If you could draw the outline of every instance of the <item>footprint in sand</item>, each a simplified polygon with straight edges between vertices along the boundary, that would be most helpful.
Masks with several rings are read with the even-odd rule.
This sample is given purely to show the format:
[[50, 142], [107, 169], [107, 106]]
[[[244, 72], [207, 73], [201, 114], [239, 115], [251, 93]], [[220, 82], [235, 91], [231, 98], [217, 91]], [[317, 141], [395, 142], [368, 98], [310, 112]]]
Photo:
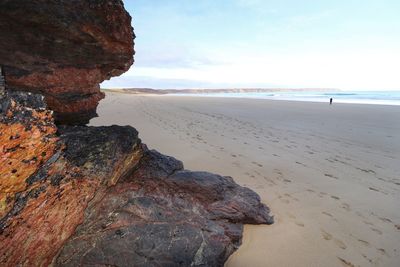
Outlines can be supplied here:
[[340, 200], [340, 198], [336, 196], [332, 195], [331, 198], [336, 200]]
[[389, 194], [385, 192], [375, 188], [372, 187], [368, 188], [372, 191], [378, 192], [384, 194], [384, 195], [388, 195]]
[[370, 222], [366, 221], [363, 221], [363, 223], [370, 226], [374, 226], [374, 224]]
[[325, 176], [330, 178], [337, 179], [339, 178], [331, 174], [324, 174]]
[[257, 165], [259, 167], [263, 167], [263, 165], [259, 163], [255, 162], [252, 162], [252, 164]]
[[343, 266], [348, 267], [355, 267], [355, 265], [348, 261], [342, 258], [338, 257], [337, 258], [339, 259]]
[[333, 236], [329, 233], [321, 229], [321, 232], [324, 239], [330, 241], [328, 240], [332, 240]]
[[367, 241], [360, 239], [358, 239], [359, 242], [364, 245], [368, 247], [370, 246], [370, 243]]
[[381, 254], [382, 255], [388, 256], [387, 255], [387, 254], [385, 250], [386, 249], [380, 248], [376, 250]]
[[328, 193], [321, 192], [317, 195], [321, 198], [322, 198], [326, 196], [327, 194]]
[[323, 211], [322, 214], [327, 215], [325, 216], [333, 217], [333, 215], [327, 212]]
[[390, 219], [381, 217], [379, 217], [380, 220], [387, 223], [393, 223]]
[[362, 254], [363, 257], [367, 260], [368, 260], [368, 262], [372, 264], [373, 260], [372, 262], [372, 259], [368, 258], [365, 254]]
[[350, 205], [346, 203], [342, 203], [342, 208], [346, 210], [347, 211], [351, 211], [350, 206]]
[[304, 223], [296, 221], [295, 224], [300, 227], [304, 227], [305, 226]]
[[365, 173], [375, 174], [377, 173], [373, 170], [368, 170], [370, 169], [366, 170], [368, 169], [357, 168], [359, 167], [355, 168]]
[[321, 228], [321, 233], [323, 238], [328, 241], [333, 240], [336, 245], [340, 248], [342, 249], [346, 249], [347, 247], [341, 240], [334, 238], [333, 237], [331, 234], [322, 229]]
[[348, 247], [341, 241], [342, 240], [336, 239], [334, 241], [336, 245], [340, 248], [344, 250], [345, 249]]
[[299, 162], [297, 162], [295, 163], [304, 167], [307, 167], [307, 165], [304, 165], [306, 164]]
[[372, 228], [370, 229], [380, 235], [381, 235], [384, 233], [378, 229], [374, 228]]

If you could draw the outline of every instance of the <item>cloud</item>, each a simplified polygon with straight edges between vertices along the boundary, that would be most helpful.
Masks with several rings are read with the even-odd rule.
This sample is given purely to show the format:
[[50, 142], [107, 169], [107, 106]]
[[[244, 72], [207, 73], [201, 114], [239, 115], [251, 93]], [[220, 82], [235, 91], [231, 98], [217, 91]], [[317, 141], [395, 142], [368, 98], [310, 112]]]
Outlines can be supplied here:
[[117, 88], [124, 87], [178, 88], [203, 88], [262, 87], [269, 88], [273, 87], [300, 88], [334, 88], [352, 90], [400, 90], [400, 84], [397, 71], [397, 66], [400, 61], [400, 53], [395, 50], [382, 51], [378, 50], [366, 50], [358, 48], [358, 50], [327, 52], [329, 51], [310, 51], [306, 53], [302, 51], [284, 54], [274, 53], [259, 54], [254, 52], [236, 56], [234, 61], [228, 64], [209, 66], [200, 66], [196, 68], [176, 68], [136, 67], [122, 76], [103, 83], [103, 87]]
[[276, 88], [280, 86], [272, 84], [264, 83], [254, 83], [248, 82], [244, 83], [236, 82], [215, 82], [203, 81], [187, 79], [177, 79], [159, 78], [151, 76], [120, 76], [122, 77], [113, 78], [112, 80], [103, 82], [101, 85], [102, 88], [141, 88], [164, 89], [201, 89], [234, 88]]
[[176, 89], [199, 88], [212, 88], [217, 85], [213, 83], [201, 81], [197, 81], [182, 79], [174, 79], [160, 78], [148, 76], [123, 76], [118, 78], [113, 78], [112, 80], [103, 82], [101, 86], [103, 88], [142, 88], [165, 89]]
[[385, 8], [378, 14], [376, 4], [367, 3], [362, 6], [354, 2], [344, 4], [340, 1], [288, 0], [277, 1], [265, 0], [177, 1], [151, 1], [139, 0], [131, 2], [137, 32], [135, 66], [126, 74], [103, 84], [112, 87], [152, 87], [163, 88], [239, 86], [248, 87], [258, 86], [299, 87], [322, 87], [352, 89], [400, 89], [400, 81], [396, 72], [400, 59], [399, 40], [399, 21], [395, 9], [381, 3]]
[[162, 49], [156, 49], [154, 50], [148, 50], [144, 51], [136, 56], [136, 65], [140, 67], [166, 68], [197, 68], [203, 66], [213, 66], [223, 64], [223, 62], [213, 60], [209, 57], [205, 55], [197, 54], [182, 50], [169, 50], [164, 48]]

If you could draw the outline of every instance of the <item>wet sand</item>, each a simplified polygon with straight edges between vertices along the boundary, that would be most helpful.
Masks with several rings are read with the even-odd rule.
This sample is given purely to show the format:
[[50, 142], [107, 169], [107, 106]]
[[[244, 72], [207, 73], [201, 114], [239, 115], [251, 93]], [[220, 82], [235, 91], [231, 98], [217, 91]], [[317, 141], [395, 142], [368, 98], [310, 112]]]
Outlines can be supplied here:
[[242, 246], [227, 262], [227, 267], [260, 266], [400, 266], [400, 106], [339, 104], [296, 102], [246, 99], [132, 95], [108, 92], [106, 99], [101, 102], [98, 111], [100, 117], [92, 120], [90, 125], [131, 125], [139, 131], [141, 139], [151, 148], [183, 160], [186, 168], [193, 170], [204, 170], [234, 177], [236, 182], [257, 192], [275, 215], [276, 223], [271, 226], [246, 226]]

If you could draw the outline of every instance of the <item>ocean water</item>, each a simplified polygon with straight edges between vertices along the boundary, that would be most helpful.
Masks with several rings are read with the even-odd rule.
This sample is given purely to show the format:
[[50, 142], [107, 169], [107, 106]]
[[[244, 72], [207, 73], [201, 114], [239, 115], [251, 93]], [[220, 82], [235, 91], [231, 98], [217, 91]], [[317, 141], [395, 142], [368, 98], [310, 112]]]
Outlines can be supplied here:
[[400, 91], [342, 91], [328, 92], [278, 92], [256, 93], [212, 93], [190, 94], [177, 94], [183, 96], [215, 97], [247, 98], [279, 100], [294, 101], [323, 102], [329, 102], [330, 98], [333, 98], [333, 103], [344, 103], [367, 104], [390, 105], [400, 105]]

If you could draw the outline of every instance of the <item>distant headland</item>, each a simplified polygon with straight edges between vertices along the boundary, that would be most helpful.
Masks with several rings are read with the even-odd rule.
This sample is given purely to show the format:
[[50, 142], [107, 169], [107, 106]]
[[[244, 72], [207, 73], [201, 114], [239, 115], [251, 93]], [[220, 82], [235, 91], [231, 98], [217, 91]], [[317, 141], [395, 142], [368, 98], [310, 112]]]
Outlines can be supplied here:
[[330, 92], [341, 91], [340, 89], [330, 88], [229, 88], [207, 89], [200, 89], [196, 88], [184, 89], [164, 89], [142, 88], [124, 88], [112, 89], [102, 88], [101, 90], [104, 92], [125, 93], [130, 94], [155, 94], [159, 95], [166, 94], [203, 94], [226, 93], [258, 93], [281, 92]]

